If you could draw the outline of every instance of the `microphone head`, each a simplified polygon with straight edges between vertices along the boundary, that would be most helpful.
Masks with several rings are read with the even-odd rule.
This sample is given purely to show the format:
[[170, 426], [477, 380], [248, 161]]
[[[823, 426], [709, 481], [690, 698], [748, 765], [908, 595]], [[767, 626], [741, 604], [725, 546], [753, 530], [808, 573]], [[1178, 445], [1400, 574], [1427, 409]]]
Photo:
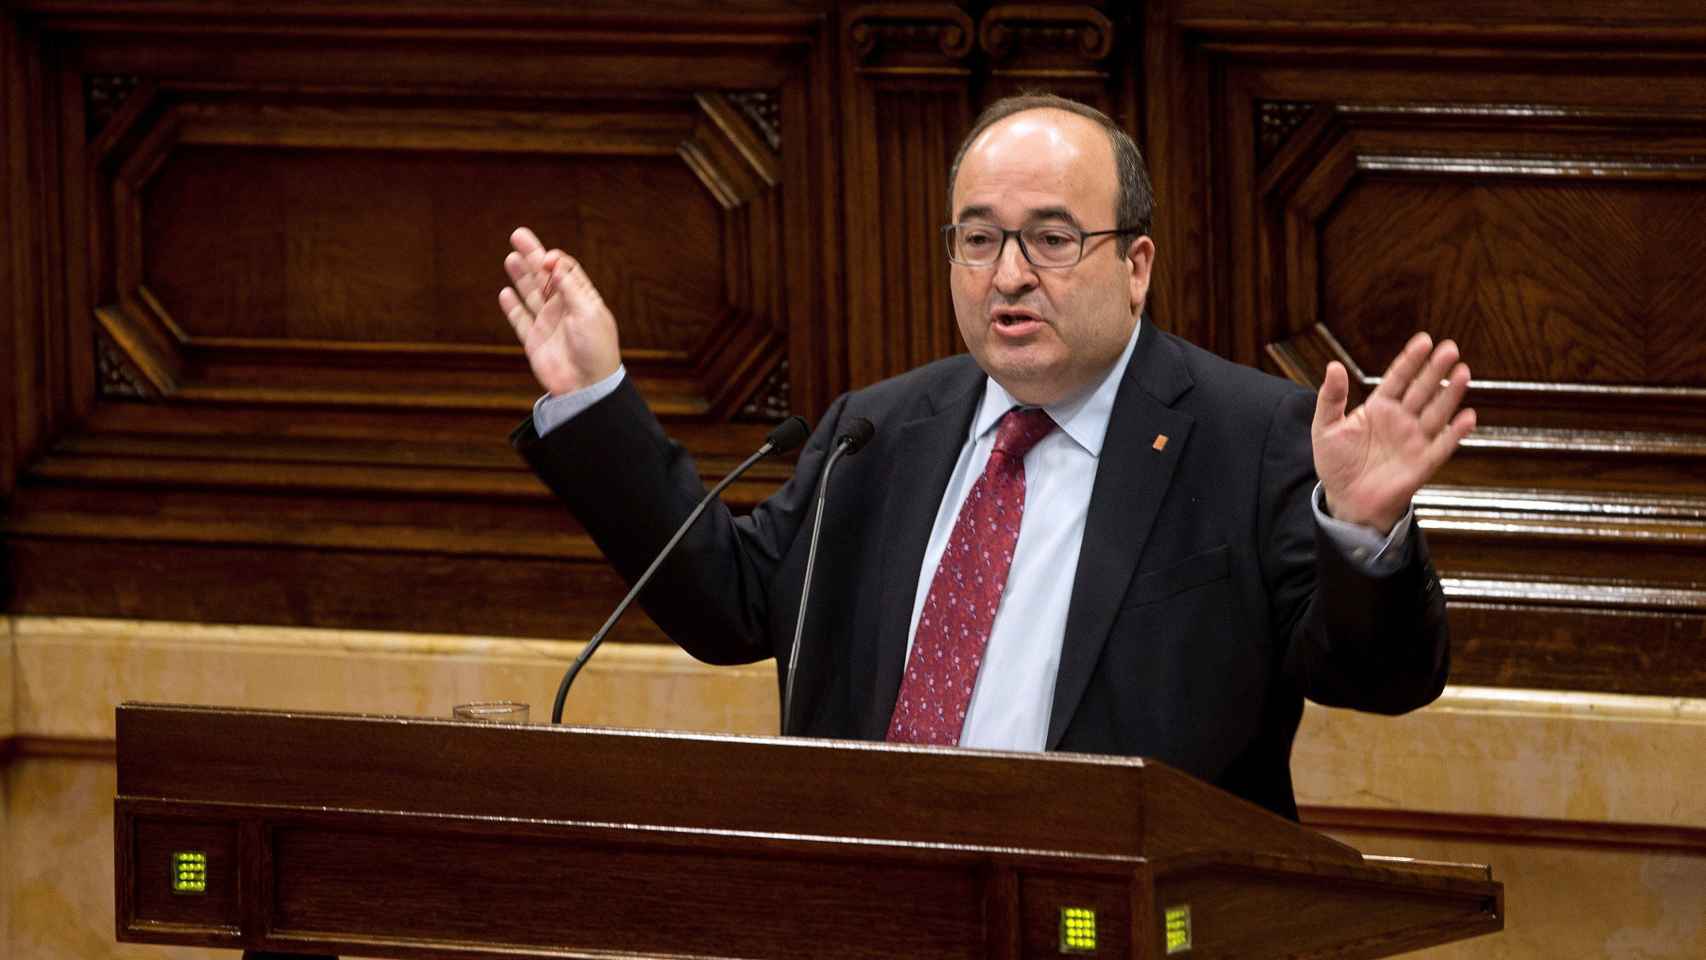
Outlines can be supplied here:
[[805, 420], [797, 415], [788, 418], [778, 425], [767, 435], [766, 442], [771, 448], [770, 453], [787, 453], [802, 445], [809, 436], [810, 430]]
[[837, 443], [843, 446], [846, 455], [853, 455], [872, 439], [876, 431], [871, 421], [862, 417], [854, 417], [849, 420], [837, 439]]

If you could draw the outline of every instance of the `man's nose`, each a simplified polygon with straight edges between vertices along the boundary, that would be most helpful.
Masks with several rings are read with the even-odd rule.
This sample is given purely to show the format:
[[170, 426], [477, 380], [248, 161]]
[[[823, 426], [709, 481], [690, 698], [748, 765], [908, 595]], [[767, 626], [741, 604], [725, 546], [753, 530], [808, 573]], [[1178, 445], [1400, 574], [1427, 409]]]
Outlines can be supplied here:
[[1005, 294], [1027, 289], [1036, 283], [1036, 277], [1033, 266], [1024, 255], [1019, 236], [1014, 234], [1005, 238], [994, 265], [995, 274], [993, 280], [997, 289]]

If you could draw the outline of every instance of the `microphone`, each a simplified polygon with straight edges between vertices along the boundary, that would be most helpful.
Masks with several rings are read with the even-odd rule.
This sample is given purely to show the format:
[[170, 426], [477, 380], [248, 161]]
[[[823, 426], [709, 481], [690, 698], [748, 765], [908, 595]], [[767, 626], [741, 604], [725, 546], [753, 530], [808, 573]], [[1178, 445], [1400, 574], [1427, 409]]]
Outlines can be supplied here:
[[773, 453], [787, 453], [800, 446], [809, 437], [809, 427], [800, 416], [792, 416], [780, 423], [770, 432], [762, 445], [725, 477], [702, 498], [587, 644], [565, 673], [556, 694], [551, 717], [552, 724], [560, 724], [567, 694], [577, 674], [599, 646], [613, 626], [652, 578], [661, 565], [712, 501], [759, 460]]
[[826, 462], [818, 484], [814, 516], [795, 630], [789, 655], [786, 687], [784, 695], [781, 730], [784, 735], [788, 734], [792, 713], [791, 709], [797, 665], [808, 605], [808, 600], [831, 472], [842, 457], [856, 454], [875, 435], [875, 428], [871, 421], [862, 417], [853, 417], [849, 421], [835, 441], [835, 448]]

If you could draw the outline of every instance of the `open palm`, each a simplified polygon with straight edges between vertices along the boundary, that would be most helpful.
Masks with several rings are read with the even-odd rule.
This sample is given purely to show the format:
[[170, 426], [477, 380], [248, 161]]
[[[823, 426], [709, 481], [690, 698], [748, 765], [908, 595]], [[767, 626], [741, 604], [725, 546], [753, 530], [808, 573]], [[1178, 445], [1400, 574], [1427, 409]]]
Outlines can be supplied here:
[[1468, 366], [1460, 362], [1457, 345], [1448, 339], [1435, 347], [1425, 332], [1413, 337], [1385, 373], [1379, 385], [1362, 405], [1347, 414], [1348, 375], [1342, 363], [1330, 362], [1318, 396], [1312, 434], [1316, 472], [1323, 485], [1328, 511], [1335, 518], [1387, 532], [1405, 515], [1415, 494], [1451, 456], [1477, 423], [1473, 409], [1459, 409], [1471, 378]]
[[512, 251], [503, 263], [513, 285], [499, 292], [499, 305], [523, 346], [532, 369], [541, 386], [554, 395], [568, 393], [591, 385], [614, 373], [621, 361], [615, 319], [580, 264], [560, 250], [547, 251], [532, 232], [524, 227], [511, 234]]

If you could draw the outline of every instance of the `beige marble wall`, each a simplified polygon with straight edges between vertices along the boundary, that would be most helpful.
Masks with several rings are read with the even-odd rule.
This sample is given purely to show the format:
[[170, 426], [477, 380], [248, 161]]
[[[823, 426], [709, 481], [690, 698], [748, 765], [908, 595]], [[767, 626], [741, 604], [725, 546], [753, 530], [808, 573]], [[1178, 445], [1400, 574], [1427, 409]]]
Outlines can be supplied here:
[[232, 952], [119, 944], [114, 940], [112, 804], [117, 782], [111, 761], [32, 756], [16, 759], [7, 775], [14, 793], [12, 847], [17, 857], [9, 861], [15, 922], [4, 956], [33, 960], [118, 957], [133, 958], [235, 958]]
[[1491, 865], [1495, 878], [1505, 885], [1507, 918], [1504, 932], [1407, 955], [1420, 960], [1699, 960], [1706, 957], [1706, 854], [1535, 843], [1469, 842], [1335, 830], [1334, 835], [1364, 852]]
[[[544, 720], [562, 668], [578, 646], [538, 641], [15, 617], [0, 637], [0, 723], [28, 747], [5, 766], [0, 808], [0, 958], [202, 957], [213, 953], [114, 944], [111, 817], [114, 776], [111, 760], [76, 755], [113, 736], [113, 707], [123, 699], [440, 716], [469, 698], [515, 698], [532, 703], [535, 720]], [[1294, 758], [1300, 801], [1319, 806], [1706, 828], [1706, 702], [1451, 688], [1437, 705], [1401, 719], [1309, 708]], [[1341, 834], [1366, 852], [1490, 863], [1507, 886], [1507, 932], [1423, 954], [1435, 960], [1577, 957], [1694, 958], [1706, 957], [1706, 859], [1698, 849], [1657, 850], [1576, 843], [1424, 838], [1364, 831]], [[568, 713], [577, 722], [719, 732], [768, 733], [775, 729], [776, 691], [772, 667], [709, 668], [672, 649], [612, 644], [583, 672]]]
[[[26, 751], [4, 767], [0, 821], [0, 919], [11, 916], [10, 930], [0, 923], [0, 958], [51, 960], [231, 958], [226, 952], [116, 944], [114, 937], [112, 806], [117, 780], [111, 760], [78, 758], [79, 742], [113, 738], [115, 706], [124, 700], [416, 715], [447, 715], [454, 704], [476, 699], [517, 699], [531, 703], [533, 721], [546, 721], [562, 671], [580, 645], [522, 640], [25, 617], [12, 620], [1, 676], [9, 675], [5, 716]], [[607, 644], [577, 679], [565, 718], [578, 723], [731, 733], [774, 733], [777, 697], [773, 665], [718, 669], [699, 664], [672, 647]]]
[[[547, 720], [561, 672], [579, 650], [579, 644], [514, 639], [48, 618], [18, 618], [14, 632], [15, 728], [21, 737], [112, 738], [116, 704], [128, 700], [328, 711], [447, 716], [454, 704], [479, 699], [517, 699], [531, 704], [533, 720]], [[775, 670], [771, 664], [716, 669], [697, 663], [673, 647], [608, 643], [578, 677], [564, 717], [569, 722], [723, 732], [774, 732], [776, 725]]]
[[1706, 827], [1706, 700], [1450, 687], [1429, 709], [1395, 718], [1308, 705], [1294, 750], [1293, 771], [1300, 804], [1592, 821]]
[[0, 955], [14, 956], [7, 948], [12, 944], [10, 920], [14, 869], [12, 865], [18, 863], [18, 855], [13, 843], [14, 833], [10, 812], [14, 765], [8, 762], [5, 744], [10, 742], [14, 714], [13, 681], [14, 661], [12, 636], [13, 624], [11, 617], [0, 615]]
[[1335, 832], [1362, 852], [1488, 864], [1506, 888], [1507, 930], [1499, 934], [1416, 954], [1429, 960], [1533, 960], [1583, 957], [1695, 960], [1706, 957], [1706, 849], [1642, 849], [1616, 827], [1635, 825], [1706, 830], [1706, 701], [1478, 688], [1449, 688], [1439, 702], [1424, 710], [1395, 719], [1309, 705], [1294, 751], [1293, 766], [1299, 803], [1319, 806], [1572, 822], [1598, 841], [1564, 843], [1495, 837], [1466, 840], [1361, 831]]
[[0, 615], [0, 743], [13, 736], [15, 710], [14, 677], [15, 663], [13, 634], [14, 622], [10, 616]]

